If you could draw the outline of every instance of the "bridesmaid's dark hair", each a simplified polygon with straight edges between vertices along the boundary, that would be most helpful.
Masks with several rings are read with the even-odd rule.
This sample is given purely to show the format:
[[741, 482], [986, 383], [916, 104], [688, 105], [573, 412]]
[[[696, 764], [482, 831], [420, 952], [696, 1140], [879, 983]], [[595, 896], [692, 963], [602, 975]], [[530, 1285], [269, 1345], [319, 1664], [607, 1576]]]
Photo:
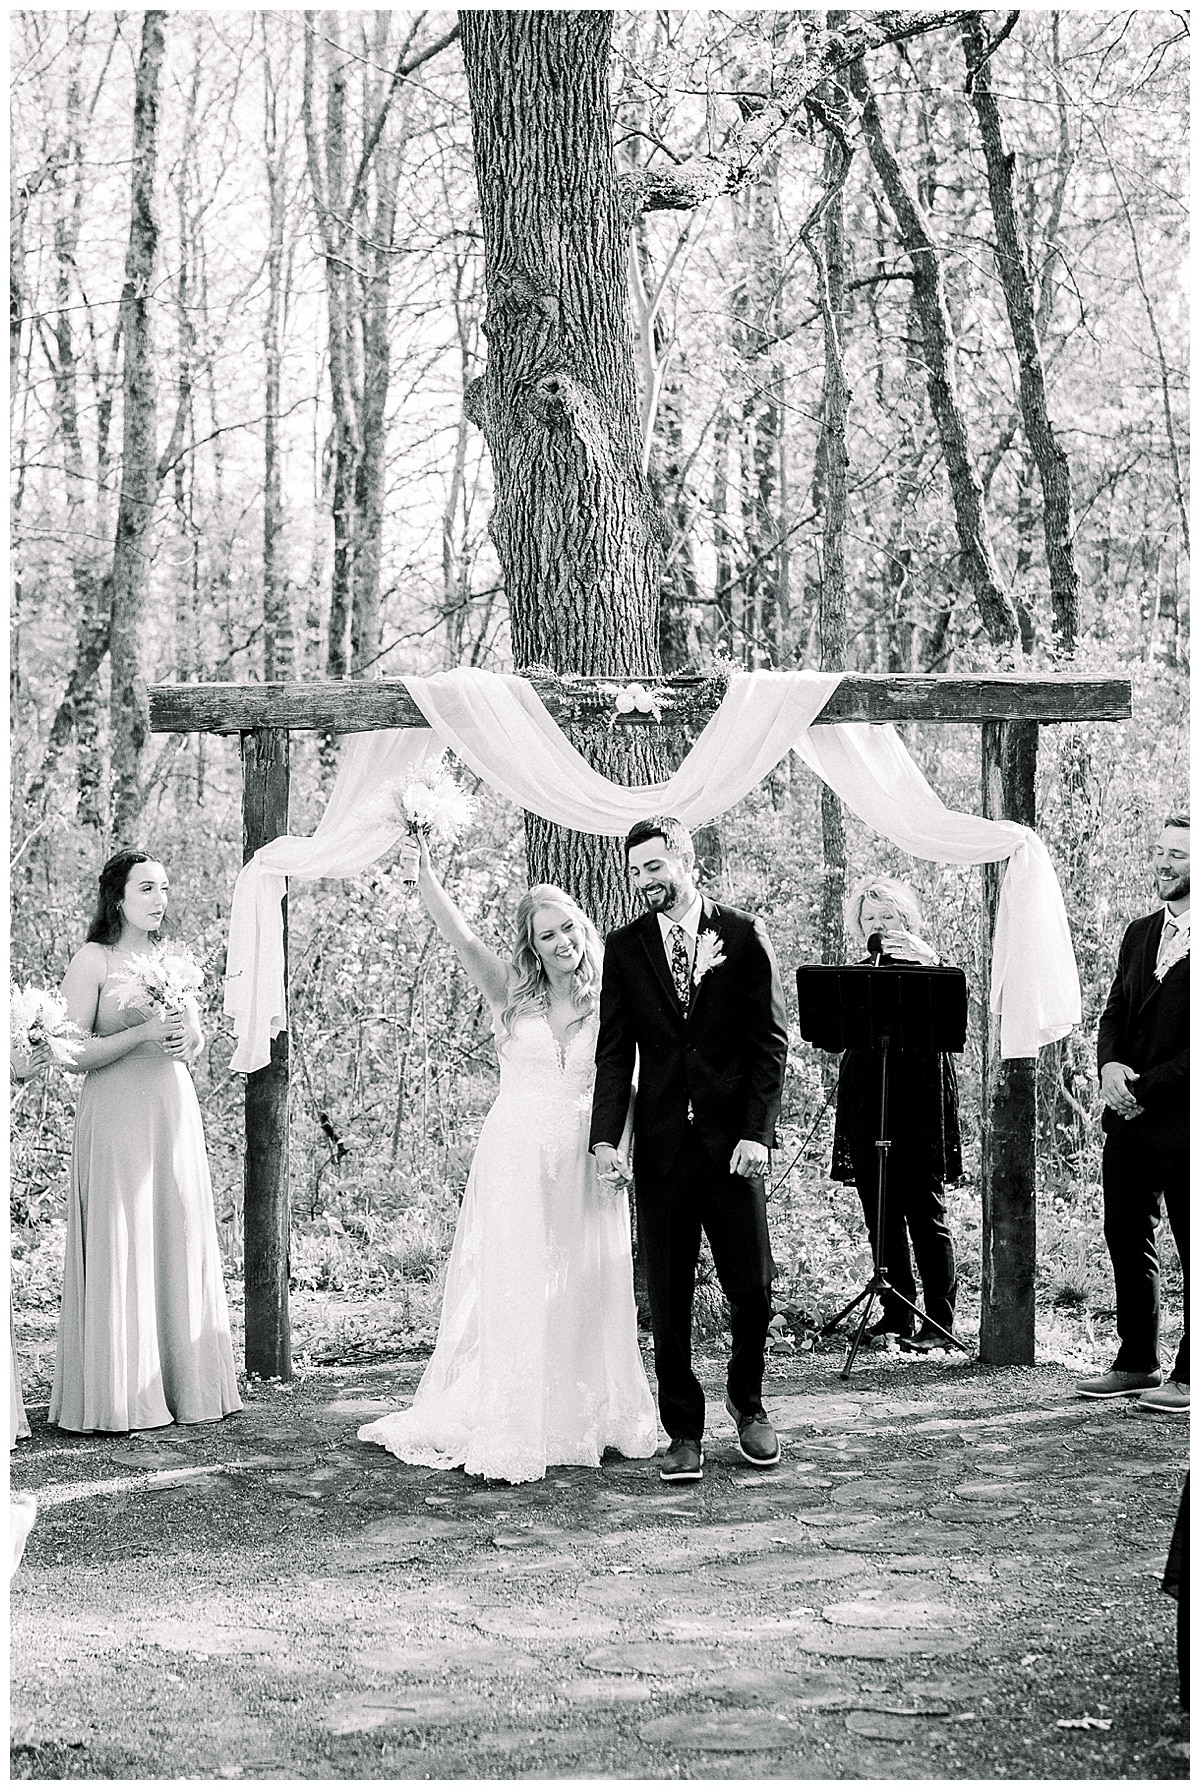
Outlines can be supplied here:
[[123, 848], [108, 859], [100, 872], [97, 905], [85, 941], [110, 946], [119, 942], [122, 926], [120, 904], [130, 872], [135, 865], [142, 862], [157, 862], [149, 853], [133, 848]]

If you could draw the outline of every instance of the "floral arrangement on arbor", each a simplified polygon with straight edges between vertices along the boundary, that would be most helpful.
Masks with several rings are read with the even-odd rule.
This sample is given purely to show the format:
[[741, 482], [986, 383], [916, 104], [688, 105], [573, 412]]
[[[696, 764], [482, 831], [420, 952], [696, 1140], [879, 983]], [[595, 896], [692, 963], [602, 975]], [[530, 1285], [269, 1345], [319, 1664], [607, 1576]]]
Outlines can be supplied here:
[[637, 681], [626, 685], [614, 687], [612, 693], [615, 711], [609, 726], [614, 725], [617, 716], [636, 713], [650, 716], [657, 722], [661, 722], [663, 705], [670, 702], [670, 693], [663, 690], [652, 690]]

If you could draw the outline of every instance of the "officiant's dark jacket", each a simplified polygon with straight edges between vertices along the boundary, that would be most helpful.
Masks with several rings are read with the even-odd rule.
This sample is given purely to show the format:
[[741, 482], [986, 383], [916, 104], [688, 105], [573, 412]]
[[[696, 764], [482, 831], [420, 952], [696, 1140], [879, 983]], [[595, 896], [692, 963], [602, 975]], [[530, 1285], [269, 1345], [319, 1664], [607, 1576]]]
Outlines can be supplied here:
[[1131, 1090], [1144, 1112], [1127, 1121], [1106, 1107], [1102, 1121], [1105, 1131], [1131, 1144], [1139, 1143], [1149, 1150], [1165, 1152], [1187, 1151], [1188, 1142], [1189, 1094], [1189, 958], [1177, 959], [1160, 983], [1155, 976], [1155, 965], [1166, 909], [1162, 909], [1131, 922], [1121, 944], [1116, 975], [1099, 1023], [1098, 1066], [1114, 1061], [1126, 1064], [1138, 1073]]
[[635, 1161], [639, 1170], [654, 1181], [668, 1175], [684, 1141], [690, 1108], [700, 1140], [716, 1162], [727, 1164], [740, 1138], [773, 1147], [781, 1101], [787, 1049], [786, 1011], [777, 965], [765, 930], [752, 915], [704, 899], [696, 951], [707, 934], [716, 933], [724, 961], [709, 969], [693, 988], [686, 1016], [675, 991], [657, 914], [650, 912], [608, 936], [605, 949], [596, 1058], [597, 1066], [590, 1141], [618, 1144], [624, 1128], [636, 1049], [640, 1051], [639, 1082], [634, 1113]]

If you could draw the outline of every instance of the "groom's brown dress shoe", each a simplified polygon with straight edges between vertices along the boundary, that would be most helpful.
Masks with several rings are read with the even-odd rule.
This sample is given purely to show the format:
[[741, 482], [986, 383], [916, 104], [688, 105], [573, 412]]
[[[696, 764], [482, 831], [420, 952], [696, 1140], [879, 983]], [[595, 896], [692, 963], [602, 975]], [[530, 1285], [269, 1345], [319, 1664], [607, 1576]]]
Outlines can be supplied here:
[[776, 1434], [762, 1407], [751, 1413], [739, 1412], [726, 1397], [726, 1408], [737, 1426], [739, 1450], [745, 1460], [757, 1467], [769, 1467], [777, 1464], [781, 1457], [781, 1448]]
[[673, 1440], [660, 1469], [660, 1479], [668, 1482], [700, 1480], [703, 1476], [703, 1453], [700, 1442], [688, 1438]]

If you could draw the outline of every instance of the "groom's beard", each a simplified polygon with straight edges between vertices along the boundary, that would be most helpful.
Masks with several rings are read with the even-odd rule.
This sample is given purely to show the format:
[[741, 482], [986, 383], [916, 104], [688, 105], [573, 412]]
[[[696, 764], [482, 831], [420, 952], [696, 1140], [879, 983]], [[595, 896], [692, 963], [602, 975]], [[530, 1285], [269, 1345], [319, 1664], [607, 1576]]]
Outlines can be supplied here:
[[669, 879], [664, 879], [659, 883], [643, 886], [640, 891], [641, 897], [649, 909], [654, 912], [664, 911], [676, 905], [680, 895], [679, 885]]

